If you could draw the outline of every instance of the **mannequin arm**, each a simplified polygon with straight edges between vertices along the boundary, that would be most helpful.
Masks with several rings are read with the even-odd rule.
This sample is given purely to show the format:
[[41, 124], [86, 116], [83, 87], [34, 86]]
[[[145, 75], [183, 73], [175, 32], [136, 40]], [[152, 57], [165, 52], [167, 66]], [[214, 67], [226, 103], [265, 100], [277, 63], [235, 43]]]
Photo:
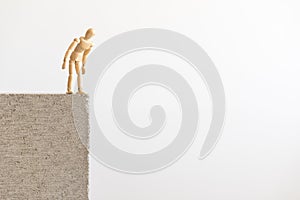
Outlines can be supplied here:
[[83, 58], [82, 63], [83, 61], [83, 67], [85, 65], [89, 52], [90, 54], [91, 48], [90, 48], [88, 49], [85, 51], [84, 50]]
[[85, 65], [88, 55], [90, 52], [92, 47], [88, 49], [84, 52], [83, 56], [82, 65], [82, 73], [85, 74]]
[[79, 42], [79, 39], [75, 38], [71, 44], [70, 45], [65, 54], [63, 62], [62, 69], [65, 69], [67, 63], [66, 62], [70, 57], [71, 54], [74, 50]]

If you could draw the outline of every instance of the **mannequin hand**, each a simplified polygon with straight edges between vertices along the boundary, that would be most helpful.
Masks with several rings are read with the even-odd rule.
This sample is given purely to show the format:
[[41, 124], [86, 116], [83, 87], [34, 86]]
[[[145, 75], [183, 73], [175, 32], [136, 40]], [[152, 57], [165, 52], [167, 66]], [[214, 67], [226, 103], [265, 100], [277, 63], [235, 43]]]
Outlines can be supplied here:
[[66, 62], [64, 60], [62, 67], [62, 69], [65, 69], [66, 67]]

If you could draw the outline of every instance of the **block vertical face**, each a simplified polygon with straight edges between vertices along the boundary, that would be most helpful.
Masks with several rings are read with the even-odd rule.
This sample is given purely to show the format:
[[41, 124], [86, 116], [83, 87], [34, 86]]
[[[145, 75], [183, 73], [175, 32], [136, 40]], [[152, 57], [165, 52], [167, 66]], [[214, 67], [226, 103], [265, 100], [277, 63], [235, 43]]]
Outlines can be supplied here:
[[[81, 142], [74, 125], [72, 113], [72, 96], [68, 95], [42, 94], [38, 95], [24, 94], [18, 94], [12, 95], [2, 94], [0, 97], [0, 200], [14, 199], [20, 199], [24, 200], [31, 199], [53, 199], [88, 200], [88, 152]], [[84, 104], [87, 101], [80, 101]]]

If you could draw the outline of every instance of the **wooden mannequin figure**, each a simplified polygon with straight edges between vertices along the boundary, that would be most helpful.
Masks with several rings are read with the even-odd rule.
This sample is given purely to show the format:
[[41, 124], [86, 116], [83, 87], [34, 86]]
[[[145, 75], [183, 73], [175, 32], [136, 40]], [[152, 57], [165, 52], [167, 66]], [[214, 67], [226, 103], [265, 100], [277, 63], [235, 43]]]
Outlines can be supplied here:
[[78, 92], [80, 94], [84, 94], [82, 87], [81, 76], [83, 74], [85, 74], [85, 65], [87, 57], [90, 52], [92, 47], [93, 47], [93, 43], [89, 40], [95, 35], [95, 30], [91, 28], [86, 31], [86, 32], [84, 37], [76, 38], [74, 40], [69, 47], [66, 53], [65, 54], [63, 62], [62, 69], [66, 69], [67, 62], [69, 59], [69, 73], [67, 87], [67, 94], [71, 94], [73, 93], [71, 88], [72, 86], [72, 81], [73, 69], [75, 66], [76, 74], [77, 74]]

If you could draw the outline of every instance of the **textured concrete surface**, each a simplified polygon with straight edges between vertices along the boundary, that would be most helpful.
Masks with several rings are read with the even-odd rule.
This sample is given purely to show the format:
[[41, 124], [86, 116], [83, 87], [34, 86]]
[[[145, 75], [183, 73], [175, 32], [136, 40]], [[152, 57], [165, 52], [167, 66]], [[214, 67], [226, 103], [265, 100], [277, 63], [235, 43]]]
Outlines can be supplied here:
[[[82, 200], [88, 200], [88, 152], [80, 140], [74, 125], [72, 111], [72, 97], [76, 96], [81, 101], [76, 101], [79, 107], [86, 107], [87, 101], [86, 96], [56, 94], [0, 94], [0, 200], [14, 200], [18, 199], [25, 200], [63, 199]], [[87, 123], [83, 123], [81, 129], [88, 130]], [[86, 119], [87, 113], [83, 108], [83, 115]]]

